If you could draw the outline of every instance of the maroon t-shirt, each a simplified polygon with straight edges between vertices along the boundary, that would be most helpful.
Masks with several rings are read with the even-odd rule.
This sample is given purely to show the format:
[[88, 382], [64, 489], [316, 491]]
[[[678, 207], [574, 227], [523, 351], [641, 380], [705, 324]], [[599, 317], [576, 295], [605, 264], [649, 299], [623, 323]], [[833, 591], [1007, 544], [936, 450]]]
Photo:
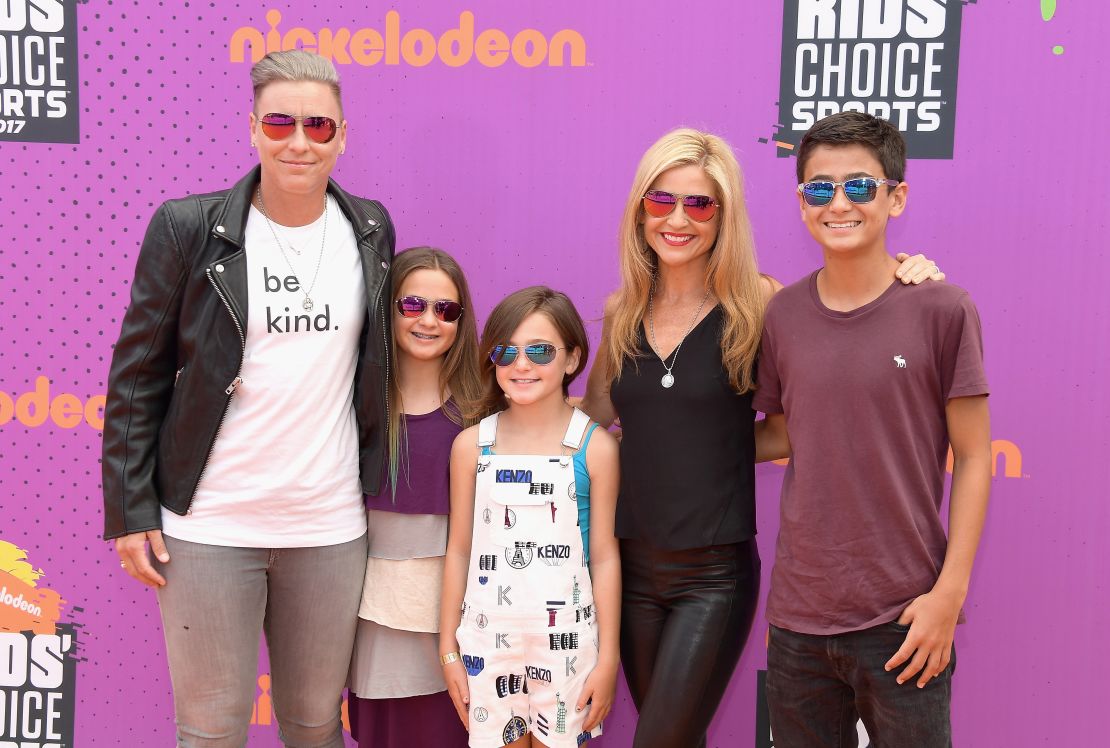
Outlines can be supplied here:
[[815, 273], [775, 294], [767, 308], [754, 408], [768, 414], [784, 413], [793, 454], [783, 481], [780, 528], [767, 609], [768, 620], [776, 626], [801, 633], [828, 635], [867, 628], [894, 620], [914, 598], [931, 590], [939, 574], [947, 543], [940, 517], [948, 446], [945, 407], [950, 398], [988, 394], [982, 359], [981, 327], [977, 312], [966, 291], [945, 283], [929, 282], [916, 286], [894, 282], [877, 300], [847, 313], [830, 310], [819, 299]]

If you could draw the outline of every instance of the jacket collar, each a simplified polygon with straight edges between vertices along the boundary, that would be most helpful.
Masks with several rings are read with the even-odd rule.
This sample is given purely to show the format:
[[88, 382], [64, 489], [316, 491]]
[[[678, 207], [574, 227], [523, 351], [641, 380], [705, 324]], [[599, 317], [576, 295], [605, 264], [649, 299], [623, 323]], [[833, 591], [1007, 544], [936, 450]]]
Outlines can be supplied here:
[[[230, 242], [238, 248], [243, 248], [245, 228], [255, 190], [260, 181], [261, 167], [256, 165], [251, 171], [228, 191], [214, 223], [209, 229], [211, 235]], [[381, 217], [371, 215], [362, 204], [338, 186], [336, 182], [329, 178], [327, 190], [334, 198], [340, 209], [351, 223], [357, 236], [362, 241], [380, 226]]]

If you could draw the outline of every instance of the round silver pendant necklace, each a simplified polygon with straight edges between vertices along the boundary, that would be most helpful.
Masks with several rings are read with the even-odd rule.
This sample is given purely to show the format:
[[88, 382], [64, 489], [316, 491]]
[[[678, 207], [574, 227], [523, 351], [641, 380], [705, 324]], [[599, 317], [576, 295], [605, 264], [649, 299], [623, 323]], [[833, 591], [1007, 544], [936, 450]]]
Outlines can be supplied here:
[[[298, 276], [292, 263], [285, 250], [274, 224], [270, 219], [264, 203], [261, 183], [258, 189], [258, 199], [260, 210], [267, 222], [278, 248], [290, 269], [305, 297], [301, 307], [306, 311], [311, 311], [314, 306], [311, 296], [311, 292], [315, 285], [320, 268], [324, 249], [326, 245], [326, 236], [328, 217], [328, 207], [327, 196], [325, 192], [323, 215], [324, 221], [320, 249], [312, 281], [306, 289]], [[296, 249], [294, 245], [286, 239], [290, 249], [299, 256], [303, 253]]]
[[[671, 357], [670, 366], [664, 357], [659, 358], [666, 372], [660, 382], [663, 388], [668, 389], [674, 385], [675, 378], [672, 372], [682, 345], [698, 321], [701, 312], [710, 294], [710, 290], [708, 288], [695, 313], [687, 330], [678, 343]], [[649, 329], [652, 345], [658, 357], [659, 346], [656, 341], [654, 331], [653, 300], [655, 285], [653, 281], [649, 296]]]

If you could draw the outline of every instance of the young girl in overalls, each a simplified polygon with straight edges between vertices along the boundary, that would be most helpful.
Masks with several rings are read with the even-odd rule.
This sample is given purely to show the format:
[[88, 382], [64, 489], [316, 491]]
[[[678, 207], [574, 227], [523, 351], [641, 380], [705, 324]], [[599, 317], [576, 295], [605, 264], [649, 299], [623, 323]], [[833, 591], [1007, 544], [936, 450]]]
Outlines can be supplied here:
[[440, 649], [448, 691], [470, 736], [470, 747], [521, 746], [575, 747], [600, 734], [600, 722], [612, 706], [619, 655], [620, 570], [614, 527], [615, 500], [619, 481], [617, 440], [566, 401], [569, 385], [585, 366], [589, 347], [583, 323], [567, 296], [544, 287], [530, 287], [510, 295], [495, 308], [486, 323], [481, 344], [485, 393], [481, 423], [465, 430], [455, 439], [451, 456], [451, 515], [443, 589]]

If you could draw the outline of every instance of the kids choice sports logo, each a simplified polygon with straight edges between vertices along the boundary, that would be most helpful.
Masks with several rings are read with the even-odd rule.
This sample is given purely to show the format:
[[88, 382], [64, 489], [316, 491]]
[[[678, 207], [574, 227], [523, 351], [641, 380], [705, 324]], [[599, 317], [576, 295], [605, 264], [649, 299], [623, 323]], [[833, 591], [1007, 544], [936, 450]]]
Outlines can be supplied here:
[[779, 103], [779, 131], [774, 138], [782, 156], [788, 154], [817, 120], [841, 111], [864, 111], [893, 122], [906, 137], [909, 158], [952, 159], [961, 22], [964, 3], [957, 0], [785, 0]]
[[45, 572], [32, 568], [25, 551], [8, 542], [0, 540], [0, 748], [68, 748], [74, 744], [74, 719], [76, 664], [76, 626], [58, 622], [61, 608], [65, 602], [57, 592], [39, 586], [38, 582]]
[[457, 24], [437, 35], [429, 29], [406, 26], [397, 10], [388, 11], [380, 28], [320, 28], [315, 30], [302, 26], [286, 27], [280, 10], [270, 9], [265, 16], [267, 28], [242, 27], [234, 30], [230, 43], [230, 62], [256, 62], [269, 52], [300, 48], [321, 55], [340, 65], [356, 64], [361, 66], [392, 65], [426, 66], [437, 60], [446, 66], [459, 67], [474, 63], [494, 69], [510, 62], [522, 67], [561, 66], [581, 67], [586, 65], [586, 41], [580, 33], [571, 29], [559, 30], [549, 36], [540, 30], [530, 28], [511, 33], [495, 28], [479, 28], [474, 13], [468, 10], [460, 11]]
[[75, 0], [0, 0], [0, 140], [63, 143], [79, 143], [78, 62]]

